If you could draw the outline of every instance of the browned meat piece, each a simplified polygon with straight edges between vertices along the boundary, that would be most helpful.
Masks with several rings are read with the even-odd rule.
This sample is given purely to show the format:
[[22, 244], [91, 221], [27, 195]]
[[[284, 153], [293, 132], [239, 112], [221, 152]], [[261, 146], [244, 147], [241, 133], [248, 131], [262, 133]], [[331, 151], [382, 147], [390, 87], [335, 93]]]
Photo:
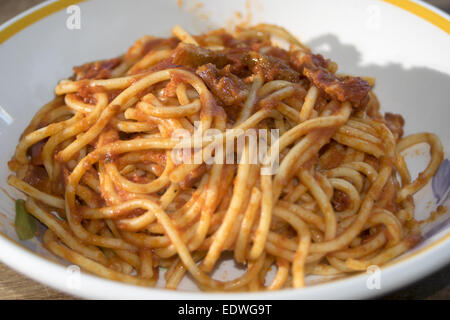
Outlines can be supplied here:
[[250, 70], [255, 74], [259, 74], [264, 77], [265, 81], [280, 80], [284, 80], [292, 82], [298, 82], [300, 79], [300, 74], [291, 68], [287, 63], [280, 59], [273, 56], [268, 56], [255, 52], [251, 52], [243, 58], [245, 63], [249, 66]]
[[244, 100], [248, 93], [248, 89], [242, 80], [238, 77], [230, 72], [230, 65], [220, 70], [214, 65], [209, 63], [202, 66], [197, 69], [197, 73], [203, 80], [211, 91], [226, 105], [232, 105], [240, 102]]
[[308, 67], [312, 68], [319, 67], [326, 69], [330, 61], [329, 59], [325, 59], [322, 55], [318, 54], [314, 54], [298, 50], [291, 54], [290, 59], [290, 64], [297, 72], [303, 73], [304, 67]]
[[388, 128], [390, 129], [393, 134], [395, 139], [397, 140], [403, 136], [403, 127], [405, 122], [402, 116], [398, 114], [389, 113], [385, 113], [384, 117], [387, 123]]
[[175, 50], [173, 54], [173, 63], [177, 65], [182, 65], [188, 67], [196, 68], [207, 63], [211, 63], [215, 65], [219, 68], [225, 67], [228, 63], [228, 59], [226, 55], [222, 52], [218, 52], [207, 49], [190, 44], [180, 43]]
[[346, 77], [338, 78], [333, 74], [326, 70], [317, 68], [313, 69], [305, 66], [303, 73], [315, 86], [323, 90], [327, 94], [333, 98], [341, 102], [350, 101], [354, 107], [358, 107], [362, 104], [367, 101], [370, 88], [369, 83], [358, 77]]
[[73, 69], [77, 80], [86, 79], [104, 79], [112, 77], [110, 71], [118, 66], [121, 62], [121, 58], [113, 58], [113, 59], [102, 61], [97, 61], [74, 67]]
[[244, 47], [248, 45], [243, 41], [238, 39], [237, 39], [228, 33], [226, 32], [222, 32], [220, 35], [223, 47], [231, 48]]
[[276, 57], [276, 58], [289, 62], [290, 58], [290, 54], [288, 51], [278, 47], [271, 46], [267, 46], [262, 48], [262, 53], [268, 56]]
[[248, 47], [243, 48], [234, 48], [223, 51], [225, 53], [228, 60], [228, 65], [230, 65], [230, 70], [233, 74], [238, 75], [241, 79], [251, 75], [251, 73], [245, 61], [250, 51]]
[[350, 200], [350, 199], [347, 194], [339, 190], [336, 190], [331, 201], [333, 206], [336, 211], [340, 212], [345, 210], [349, 208], [351, 203]]
[[39, 165], [40, 166], [35, 166], [33, 165], [28, 167], [26, 175], [23, 179], [25, 182], [36, 188], [38, 188], [42, 190], [48, 190], [49, 184], [48, 176], [46, 171], [44, 167]]

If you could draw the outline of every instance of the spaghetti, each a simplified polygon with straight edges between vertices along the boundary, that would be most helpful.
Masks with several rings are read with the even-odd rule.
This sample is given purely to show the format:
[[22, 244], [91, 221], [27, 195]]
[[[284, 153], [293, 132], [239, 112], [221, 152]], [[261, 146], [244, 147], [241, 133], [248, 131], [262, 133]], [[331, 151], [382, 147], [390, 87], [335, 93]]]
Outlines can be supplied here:
[[[176, 25], [172, 38], [141, 37], [122, 57], [75, 66], [73, 78], [61, 81], [55, 88], [56, 98], [37, 112], [22, 135], [9, 167], [15, 174], [8, 177], [8, 183], [26, 195], [25, 209], [46, 226], [43, 242], [48, 250], [90, 272], [106, 278], [144, 286], [154, 286], [164, 267], [166, 288], [176, 289], [187, 272], [202, 290], [238, 291], [271, 290], [304, 286], [306, 275], [343, 275], [386, 263], [408, 250], [421, 239], [414, 217], [414, 202], [412, 196], [430, 180], [443, 159], [443, 149], [438, 137], [428, 132], [403, 137], [403, 119], [398, 114], [380, 114], [378, 101], [372, 90], [374, 79], [337, 75], [337, 64], [316, 54], [281, 27], [265, 24], [250, 28], [238, 28], [233, 36], [222, 29], [194, 37]], [[267, 138], [268, 150], [262, 162], [251, 163], [255, 151], [249, 139], [231, 153], [235, 163], [224, 162], [225, 154], [218, 155], [216, 147], [235, 146], [239, 137], [251, 129], [279, 131], [279, 139]], [[401, 152], [421, 142], [430, 145], [430, 163], [414, 182]], [[231, 281], [218, 281], [211, 276], [225, 251], [231, 252], [236, 262], [247, 267], [243, 275]], [[210, 152], [198, 162], [177, 162], [173, 152], [181, 142], [174, 134], [178, 129], [204, 139], [207, 131], [215, 133], [199, 143], [194, 139], [183, 140], [183, 149], [192, 151], [190, 160], [201, 151]], [[269, 174], [262, 170], [275, 157], [279, 158], [277, 169]], [[266, 276], [273, 265], [277, 271], [272, 280]], [[229, 129], [239, 129], [238, 133], [230, 133]]]

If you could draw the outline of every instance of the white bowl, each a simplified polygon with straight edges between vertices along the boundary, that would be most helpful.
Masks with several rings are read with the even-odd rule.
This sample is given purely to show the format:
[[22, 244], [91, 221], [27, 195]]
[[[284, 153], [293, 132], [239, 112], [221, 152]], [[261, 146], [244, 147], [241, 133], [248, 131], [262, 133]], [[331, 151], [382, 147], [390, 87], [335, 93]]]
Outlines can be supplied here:
[[[442, 139], [447, 159], [450, 148], [449, 104], [450, 92], [450, 23], [446, 14], [421, 2], [409, 1], [348, 0], [344, 2], [331, 0], [309, 1], [278, 1], [260, 0], [247, 2], [243, 0], [207, 1], [201, 7], [198, 1], [183, 1], [181, 8], [178, 1], [120, 1], [92, 0], [77, 4], [81, 10], [81, 29], [69, 29], [66, 23], [69, 16], [63, 4], [69, 1], [46, 2], [16, 17], [0, 27], [0, 82], [0, 143], [3, 151], [0, 155], [0, 186], [15, 198], [21, 195], [6, 184], [8, 173], [7, 162], [13, 153], [20, 134], [38, 108], [53, 97], [53, 88], [59, 80], [70, 75], [72, 66], [97, 59], [113, 57], [122, 53], [139, 37], [145, 34], [168, 36], [173, 25], [179, 24], [192, 33], [200, 33], [212, 28], [229, 27], [238, 22], [237, 11], [252, 23], [267, 22], [284, 26], [312, 48], [337, 62], [341, 72], [377, 77], [376, 90], [383, 110], [401, 113], [406, 120], [405, 133], [428, 131], [436, 133]], [[13, 268], [42, 283], [74, 295], [87, 298], [190, 299], [204, 298], [235, 299], [366, 298], [386, 293], [419, 279], [448, 263], [450, 259], [450, 212], [435, 221], [424, 230], [425, 238], [418, 246], [389, 265], [381, 268], [379, 290], [369, 285], [370, 275], [362, 274], [326, 283], [315, 284], [299, 290], [290, 289], [273, 292], [227, 294], [186, 291], [190, 284], [181, 285], [186, 290], [172, 291], [127, 285], [83, 273], [77, 280], [79, 285], [73, 285], [74, 271], [64, 265], [45, 250], [37, 239], [19, 242], [14, 231], [14, 203], [4, 192], [0, 194], [0, 259]], [[429, 185], [415, 195], [417, 217], [423, 219], [439, 204], [449, 204], [448, 169], [440, 171], [435, 179], [435, 190]], [[408, 163], [416, 174], [427, 162], [426, 149], [419, 146], [409, 152]]]

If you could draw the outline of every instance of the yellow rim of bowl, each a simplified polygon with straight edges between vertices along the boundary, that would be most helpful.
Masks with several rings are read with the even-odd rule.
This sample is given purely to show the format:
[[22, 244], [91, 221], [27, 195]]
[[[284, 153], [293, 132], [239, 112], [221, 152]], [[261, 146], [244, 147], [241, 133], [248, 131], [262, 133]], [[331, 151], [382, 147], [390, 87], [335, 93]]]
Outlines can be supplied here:
[[445, 17], [437, 13], [430, 9], [429, 9], [418, 3], [410, 0], [381, 0], [391, 4], [411, 13], [427, 21], [435, 26], [439, 28], [448, 34], [450, 34], [450, 21]]
[[59, 1], [52, 2], [37, 9], [29, 13], [18, 19], [0, 31], [0, 44], [1, 44], [16, 34], [38, 21], [54, 13], [64, 9], [67, 7], [84, 1], [85, 0], [57, 0]]
[[[59, 0], [43, 6], [18, 19], [0, 31], [0, 44], [1, 44], [13, 36], [34, 23], [52, 14], [66, 8], [68, 6], [85, 1], [86, 0]], [[389, 3], [413, 14], [425, 20], [449, 34], [450, 34], [450, 22], [447, 18], [420, 4], [409, 0], [381, 0], [388, 3]]]

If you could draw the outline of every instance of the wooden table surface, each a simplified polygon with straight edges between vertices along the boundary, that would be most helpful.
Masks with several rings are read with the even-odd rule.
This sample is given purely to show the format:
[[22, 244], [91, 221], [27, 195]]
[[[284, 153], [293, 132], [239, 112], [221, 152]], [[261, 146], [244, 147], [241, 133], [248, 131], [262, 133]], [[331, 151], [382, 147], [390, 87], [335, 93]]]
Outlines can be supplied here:
[[[34, 281], [18, 273], [0, 262], [0, 299], [74, 299], [74, 297], [68, 295], [57, 291]], [[450, 265], [435, 273], [405, 288], [383, 297], [385, 299], [441, 299], [450, 300]], [[0, 24], [29, 8], [37, 4], [42, 2], [42, 0], [0, 0]], [[429, 2], [439, 7], [450, 13], [450, 0], [430, 0]]]

